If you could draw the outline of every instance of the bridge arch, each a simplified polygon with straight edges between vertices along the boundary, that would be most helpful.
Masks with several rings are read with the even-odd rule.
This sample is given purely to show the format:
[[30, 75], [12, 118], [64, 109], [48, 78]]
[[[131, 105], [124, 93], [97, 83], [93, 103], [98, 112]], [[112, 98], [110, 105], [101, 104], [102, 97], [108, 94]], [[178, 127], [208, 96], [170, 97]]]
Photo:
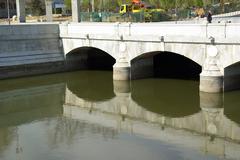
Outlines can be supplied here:
[[205, 46], [200, 44], [187, 44], [181, 43], [183, 44], [173, 43], [155, 43], [146, 42], [142, 43], [137, 44], [139, 45], [134, 46], [135, 51], [134, 55], [133, 53], [129, 53], [129, 57], [130, 61], [131, 61], [139, 57], [140, 56], [145, 55], [149, 53], [159, 52], [166, 53], [172, 53], [183, 56], [193, 61], [201, 66], [203, 66], [205, 58]]
[[112, 66], [113, 66], [115, 62], [115, 58], [113, 57], [108, 53], [98, 48], [92, 47], [88, 47], [84, 46], [82, 47], [76, 48], [72, 50], [65, 55], [66, 61], [66, 65], [68, 70], [86, 69], [91, 70], [112, 70]]
[[164, 51], [166, 52], [158, 51], [154, 51], [152, 52], [148, 52], [140, 55], [131, 60], [131, 77], [132, 79], [136, 79], [148, 77], [153, 77], [170, 78], [191, 79], [198, 79], [200, 74], [202, 70], [202, 68], [200, 64], [187, 57], [180, 54]]

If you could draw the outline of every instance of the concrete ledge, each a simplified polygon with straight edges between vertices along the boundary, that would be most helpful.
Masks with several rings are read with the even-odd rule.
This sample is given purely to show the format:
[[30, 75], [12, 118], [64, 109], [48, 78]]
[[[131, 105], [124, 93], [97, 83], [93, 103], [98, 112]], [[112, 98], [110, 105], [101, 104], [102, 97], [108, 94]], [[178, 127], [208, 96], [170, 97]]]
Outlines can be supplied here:
[[63, 61], [57, 61], [53, 62], [41, 63], [31, 64], [19, 65], [4, 67], [0, 67], [0, 79], [14, 78], [17, 77], [28, 76], [44, 74], [51, 73], [61, 72], [65, 70], [65, 65]]
[[32, 40], [45, 39], [55, 39], [59, 37], [59, 34], [55, 33], [56, 34], [52, 33], [43, 33], [39, 34], [26, 34], [12, 35], [8, 35], [0, 36], [0, 41], [13, 41], [26, 40], [30, 40], [34, 39]]

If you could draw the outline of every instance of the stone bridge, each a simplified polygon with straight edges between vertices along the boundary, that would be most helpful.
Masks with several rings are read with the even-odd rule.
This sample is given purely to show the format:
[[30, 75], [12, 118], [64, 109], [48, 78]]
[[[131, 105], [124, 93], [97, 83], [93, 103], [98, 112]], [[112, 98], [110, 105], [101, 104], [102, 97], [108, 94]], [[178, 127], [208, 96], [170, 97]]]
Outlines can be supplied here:
[[[161, 66], [162, 63], [169, 63], [165, 70], [171, 74], [170, 69], [175, 65], [178, 69], [178, 74], [194, 72], [197, 76], [200, 75], [200, 91], [209, 92], [218, 92], [240, 88], [240, 34], [239, 36], [240, 29], [239, 24], [178, 24], [156, 23], [71, 23], [54, 24], [50, 23], [42, 24], [32, 24], [4, 25], [0, 26], [0, 48], [0, 78], [4, 78], [25, 75], [65, 71], [68, 65], [74, 61], [69, 60], [70, 55], [74, 54], [80, 56], [80, 60], [77, 65], [84, 67], [88, 60], [88, 55], [84, 53], [86, 49], [93, 49], [92, 52], [99, 51], [115, 61], [111, 65], [111, 69], [113, 66], [113, 80], [126, 80], [153, 77], [156, 65], [160, 70], [164, 70]], [[171, 55], [169, 62], [164, 62], [163, 56]], [[108, 63], [106, 57], [101, 57], [103, 63]], [[94, 63], [100, 61], [96, 56]], [[73, 59], [77, 59], [73, 55]], [[181, 56], [181, 60], [177, 59]]]
[[65, 55], [79, 48], [85, 47], [96, 48], [105, 52], [112, 56], [117, 61], [113, 67], [113, 80], [127, 80], [148, 77], [152, 75], [154, 63], [153, 56], [157, 54], [164, 54], [170, 52], [186, 58], [186, 60], [191, 61], [202, 67], [202, 71], [200, 75], [200, 91], [211, 92], [220, 92], [224, 89], [225, 90], [236, 89], [239, 85], [240, 66], [238, 62], [240, 61], [240, 42], [238, 33], [240, 30], [239, 24], [175, 24], [147, 23], [143, 24], [137, 23], [73, 23], [69, 24], [60, 24], [60, 37], [62, 41], [63, 49]]
[[[117, 61], [113, 67], [113, 80], [127, 80], [148, 77], [153, 75], [153, 68], [155, 65], [154, 54], [170, 52], [182, 56], [191, 61], [196, 63], [201, 67], [200, 82], [200, 91], [209, 92], [218, 92], [240, 88], [240, 58], [239, 50], [240, 46], [239, 34], [240, 28], [238, 23], [232, 24], [227, 23], [219, 24], [185, 24], [151, 23], [147, 24], [117, 23], [80, 23], [80, 0], [71, 0], [72, 4], [72, 24], [60, 24], [60, 39], [47, 37], [47, 41], [42, 37], [37, 41], [41, 41], [40, 50], [38, 55], [42, 56], [45, 45], [51, 49], [52, 61], [58, 57], [58, 60], [62, 59], [61, 52], [62, 47], [65, 55], [79, 48], [83, 47], [100, 49], [113, 57]], [[25, 0], [16, 0], [18, 22], [25, 22]], [[48, 22], [52, 20], [52, 14], [51, 0], [46, 0], [46, 13]], [[38, 36], [38, 34], [33, 35], [26, 30], [22, 34], [21, 43], [24, 43], [25, 37], [29, 37], [29, 35]], [[0, 46], [5, 46], [6, 38], [11, 41], [15, 41], [7, 36], [1, 39]], [[29, 38], [25, 45], [21, 44], [18, 49], [22, 49], [29, 44]], [[32, 49], [39, 48], [35, 42]], [[50, 40], [55, 47], [49, 45]], [[59, 51], [59, 54], [54, 54], [55, 51]], [[11, 33], [6, 33], [13, 37]], [[14, 55], [13, 59], [19, 55]], [[31, 30], [37, 32], [37, 29]], [[13, 49], [10, 46], [9, 51]], [[59, 44], [55, 42], [61, 41]], [[45, 55], [44, 59], [47, 60]], [[24, 62], [20, 62], [24, 65]], [[50, 34], [49, 32], [44, 32]], [[60, 44], [63, 46], [58, 46]]]

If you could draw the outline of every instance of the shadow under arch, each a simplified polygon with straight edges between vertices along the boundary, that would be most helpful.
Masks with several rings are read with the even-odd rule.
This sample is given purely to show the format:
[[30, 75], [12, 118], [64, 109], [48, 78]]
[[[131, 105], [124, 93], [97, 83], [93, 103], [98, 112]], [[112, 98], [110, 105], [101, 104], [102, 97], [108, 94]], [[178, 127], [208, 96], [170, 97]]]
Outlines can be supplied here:
[[171, 78], [186, 79], [199, 79], [199, 76], [202, 70], [202, 69], [201, 65], [185, 56], [176, 53], [170, 52], [155, 51], [153, 52], [148, 52], [141, 55], [131, 60], [131, 73], [132, 79], [144, 78], [149, 77]]
[[187, 116], [192, 115], [201, 111], [199, 100], [199, 83], [195, 81], [178, 80], [168, 79], [145, 79], [139, 80], [132, 81], [131, 86], [131, 95], [133, 100], [139, 105], [145, 108], [150, 111], [163, 115], [170, 117], [183, 117]]
[[72, 72], [64, 75], [67, 75], [66, 82], [68, 89], [78, 97], [85, 100], [92, 102], [97, 102], [106, 101], [115, 97], [115, 95], [113, 91], [113, 87], [112, 72], [108, 71], [80, 71], [76, 72]]
[[87, 46], [83, 47], [80, 47], [73, 50], [66, 54], [66, 66], [67, 70], [77, 70], [81, 69], [96, 70], [112, 70], [112, 68], [116, 61], [114, 60], [116, 59], [106, 52], [100, 49], [92, 47], [88, 47]]
[[237, 62], [224, 68], [224, 91], [227, 91], [240, 89], [240, 62]]

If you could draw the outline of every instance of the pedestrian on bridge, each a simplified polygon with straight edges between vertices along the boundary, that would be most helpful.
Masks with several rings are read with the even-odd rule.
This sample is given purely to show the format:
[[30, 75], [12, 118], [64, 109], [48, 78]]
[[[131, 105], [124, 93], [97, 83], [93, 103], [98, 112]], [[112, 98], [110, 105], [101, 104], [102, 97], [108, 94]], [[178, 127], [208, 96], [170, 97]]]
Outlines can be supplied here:
[[209, 11], [207, 16], [207, 20], [210, 24], [212, 21], [212, 15], [211, 11]]

